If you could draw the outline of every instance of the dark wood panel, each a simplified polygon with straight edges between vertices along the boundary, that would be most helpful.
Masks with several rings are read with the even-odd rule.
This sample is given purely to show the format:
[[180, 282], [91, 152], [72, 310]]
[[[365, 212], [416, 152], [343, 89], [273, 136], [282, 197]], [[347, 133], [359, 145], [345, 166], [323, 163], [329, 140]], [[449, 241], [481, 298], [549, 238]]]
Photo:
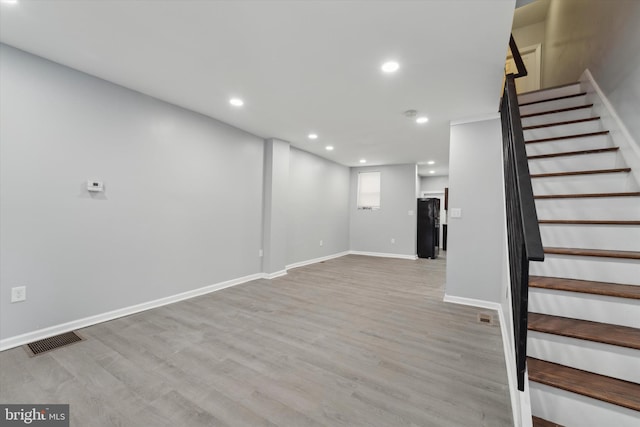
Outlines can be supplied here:
[[570, 107], [561, 109], [549, 110], [546, 111], [521, 115], [521, 119], [537, 116], [553, 114], [566, 112], [583, 109], [588, 109], [594, 106], [592, 105], [594, 104], [590, 104], [586, 105], [573, 107]]
[[585, 95], [586, 95], [586, 91], [581, 93], [551, 98], [540, 100], [519, 104], [520, 107], [546, 102], [554, 101], [573, 98], [578, 97]]
[[599, 116], [593, 117], [582, 119], [568, 121], [556, 122], [544, 124], [534, 125], [523, 127], [523, 130], [530, 130], [534, 129], [552, 127], [566, 125], [581, 123], [600, 120]]
[[536, 382], [568, 391], [634, 410], [640, 412], [640, 384], [633, 383], [568, 367], [534, 358], [527, 358], [529, 379]]
[[549, 158], [556, 157], [569, 156], [580, 155], [597, 154], [609, 152], [614, 152], [619, 150], [619, 147], [609, 147], [607, 148], [595, 149], [564, 152], [544, 154], [540, 155], [528, 156], [527, 158], [530, 160]]
[[563, 140], [573, 139], [587, 137], [591, 137], [605, 135], [609, 134], [608, 130], [604, 131], [594, 132], [587, 133], [568, 135], [546, 138], [530, 140], [525, 141], [526, 144], [539, 143]]
[[530, 276], [529, 286], [535, 288], [540, 288], [583, 293], [633, 299], [640, 299], [640, 286], [628, 285], [612, 283], [560, 278], [552, 277]]
[[603, 323], [535, 313], [529, 313], [528, 320], [528, 326], [529, 330], [602, 343], [636, 349], [640, 349], [640, 329]]
[[560, 177], [564, 176], [587, 175], [599, 174], [622, 173], [627, 173], [631, 171], [631, 168], [614, 168], [612, 169], [586, 170], [582, 171], [559, 172], [549, 173], [535, 174], [531, 175], [531, 178], [537, 178]]
[[626, 259], [640, 259], [640, 252], [607, 250], [593, 249], [571, 248], [549, 247], [545, 247], [543, 251], [547, 254], [574, 255], [577, 256], [600, 257]]
[[535, 199], [553, 199], [576, 198], [584, 198], [617, 197], [636, 197], [640, 196], [640, 192], [620, 192], [618, 193], [587, 193], [565, 194], [541, 195], [534, 196]]
[[581, 225], [620, 225], [633, 226], [640, 225], [640, 221], [634, 220], [539, 220], [539, 224], [548, 224]]
[[535, 416], [532, 417], [533, 423], [533, 427], [565, 427], [561, 425], [553, 422], [551, 422], [546, 420]]

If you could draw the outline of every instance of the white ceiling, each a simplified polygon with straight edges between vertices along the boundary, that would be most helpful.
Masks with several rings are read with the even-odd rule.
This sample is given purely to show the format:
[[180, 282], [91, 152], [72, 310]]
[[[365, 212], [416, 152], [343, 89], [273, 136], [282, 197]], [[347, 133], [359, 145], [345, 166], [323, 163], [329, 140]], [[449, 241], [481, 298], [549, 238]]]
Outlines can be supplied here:
[[[449, 121], [496, 112], [515, 0], [333, 1], [193, 1], [185, 0], [107, 1], [37, 1], [19, 0], [18, 5], [0, 4], [0, 38], [2, 42], [121, 85], [220, 120], [264, 138], [274, 137], [288, 141], [295, 146], [348, 166], [360, 165], [358, 159], [367, 158], [367, 165], [436, 162], [435, 166], [421, 167], [421, 174], [434, 169], [437, 175], [448, 174]], [[419, 125], [401, 114], [411, 108], [429, 117], [429, 124]], [[394, 58], [402, 66], [396, 74], [386, 75], [379, 70], [382, 62]], [[244, 98], [245, 106], [236, 109], [227, 102], [232, 95]], [[318, 133], [320, 138], [313, 142], [306, 138], [309, 131]], [[330, 153], [323, 148], [330, 144], [336, 148]]]

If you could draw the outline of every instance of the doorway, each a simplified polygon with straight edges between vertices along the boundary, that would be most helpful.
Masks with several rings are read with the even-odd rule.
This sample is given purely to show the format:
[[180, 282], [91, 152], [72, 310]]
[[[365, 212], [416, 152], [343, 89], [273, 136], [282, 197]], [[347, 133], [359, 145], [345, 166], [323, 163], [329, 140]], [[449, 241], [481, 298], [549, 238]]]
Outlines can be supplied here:
[[[541, 86], [541, 44], [537, 44], [519, 49], [524, 63], [528, 73], [527, 77], [522, 77], [515, 80], [516, 87], [516, 91], [518, 94], [532, 91], [539, 90]], [[505, 70], [507, 74], [512, 73], [517, 74], [517, 69], [510, 51], [506, 61]]]

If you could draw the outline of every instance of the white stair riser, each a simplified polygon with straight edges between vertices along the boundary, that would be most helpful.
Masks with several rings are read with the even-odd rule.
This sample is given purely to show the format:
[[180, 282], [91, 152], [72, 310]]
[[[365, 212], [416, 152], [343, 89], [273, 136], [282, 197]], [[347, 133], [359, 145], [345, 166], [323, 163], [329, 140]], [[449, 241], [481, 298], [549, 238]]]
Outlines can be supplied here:
[[528, 160], [529, 169], [532, 174], [537, 173], [560, 172], [601, 169], [626, 167], [621, 155], [617, 152], [607, 152], [603, 153], [589, 154], [536, 159]]
[[528, 105], [520, 105], [520, 114], [523, 115], [535, 113], [561, 109], [573, 107], [580, 106], [587, 104], [586, 95], [574, 97], [551, 101], [537, 103]]
[[537, 213], [539, 219], [578, 219], [615, 220], [636, 220], [640, 219], [640, 197], [597, 197], [595, 198], [553, 199], [538, 199], [535, 201]]
[[603, 130], [602, 125], [600, 120], [592, 120], [592, 121], [546, 127], [542, 128], [537, 128], [523, 131], [524, 137], [526, 141], [531, 140], [558, 137], [563, 136], [598, 132]]
[[580, 225], [540, 224], [540, 231], [543, 245], [549, 247], [595, 248], [607, 250], [640, 251], [640, 226], [604, 225]]
[[582, 293], [570, 292], [538, 288], [529, 288], [529, 312], [545, 314], [617, 325], [640, 328], [640, 300]]
[[530, 381], [530, 396], [533, 415], [569, 427], [638, 427], [638, 412], [584, 396]]
[[584, 108], [562, 112], [539, 115], [528, 117], [521, 118], [523, 126], [528, 126], [552, 123], [566, 121], [583, 119], [593, 117], [596, 115], [592, 108]]
[[527, 355], [532, 357], [582, 370], [633, 382], [640, 383], [640, 350], [595, 342], [534, 331], [529, 331], [527, 338]]
[[629, 173], [620, 172], [616, 173], [581, 175], [576, 175], [556, 177], [550, 177], [532, 178], [532, 184], [534, 195], [557, 194], [599, 193], [626, 192], [637, 191], [638, 187], [634, 180]]
[[565, 96], [577, 94], [582, 93], [583, 91], [580, 83], [574, 83], [566, 86], [551, 88], [544, 90], [527, 93], [519, 94], [518, 97], [518, 103], [524, 103], [533, 102], [546, 99]]
[[608, 135], [598, 135], [594, 136], [566, 139], [549, 141], [545, 142], [529, 143], [525, 144], [527, 155], [530, 156], [545, 154], [549, 154], [563, 152], [608, 148], [613, 146], [611, 139]]

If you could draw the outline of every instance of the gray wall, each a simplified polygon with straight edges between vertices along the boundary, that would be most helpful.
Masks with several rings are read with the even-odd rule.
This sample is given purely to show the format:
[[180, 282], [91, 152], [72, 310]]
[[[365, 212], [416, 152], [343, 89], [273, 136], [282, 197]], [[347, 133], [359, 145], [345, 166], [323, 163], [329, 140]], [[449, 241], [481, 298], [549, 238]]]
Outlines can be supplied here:
[[444, 192], [444, 188], [449, 186], [449, 176], [436, 176], [430, 177], [426, 176], [422, 176], [420, 179], [420, 193], [424, 191], [436, 192], [434, 191]]
[[[236, 278], [261, 272], [261, 262], [258, 253], [262, 243], [263, 141], [259, 138], [206, 117], [157, 100], [3, 45], [0, 49], [0, 173], [1, 205], [0, 220], [0, 336], [4, 338]], [[10, 287], [27, 285], [27, 302], [9, 304]], [[92, 196], [86, 189], [86, 179], [104, 179], [106, 192]]]
[[584, 70], [589, 68], [597, 82], [607, 96], [634, 138], [636, 143], [640, 143], [640, 93], [640, 2], [636, 0], [552, 0], [545, 28], [545, 48], [543, 52], [543, 88], [577, 81]]
[[[350, 200], [349, 204], [350, 220], [350, 248], [355, 251], [405, 255], [416, 255], [416, 219], [415, 212], [417, 204], [417, 167], [414, 163], [404, 165], [378, 166], [351, 168]], [[358, 172], [365, 171], [381, 171], [381, 209], [373, 210], [357, 210], [357, 182]], [[395, 239], [395, 243], [391, 243], [391, 238]], [[408, 215], [410, 210], [414, 215]]]
[[448, 218], [448, 237], [446, 291], [446, 295], [500, 303], [504, 303], [505, 296], [504, 267], [503, 260], [505, 256], [505, 218], [501, 147], [502, 141], [500, 119], [494, 119], [451, 125], [449, 180], [449, 214], [455, 208], [460, 208], [463, 212], [461, 218]]
[[[291, 147], [289, 169], [289, 191], [287, 239], [287, 265], [335, 254], [349, 250], [349, 168], [300, 150]], [[320, 247], [320, 239], [324, 244]]]

